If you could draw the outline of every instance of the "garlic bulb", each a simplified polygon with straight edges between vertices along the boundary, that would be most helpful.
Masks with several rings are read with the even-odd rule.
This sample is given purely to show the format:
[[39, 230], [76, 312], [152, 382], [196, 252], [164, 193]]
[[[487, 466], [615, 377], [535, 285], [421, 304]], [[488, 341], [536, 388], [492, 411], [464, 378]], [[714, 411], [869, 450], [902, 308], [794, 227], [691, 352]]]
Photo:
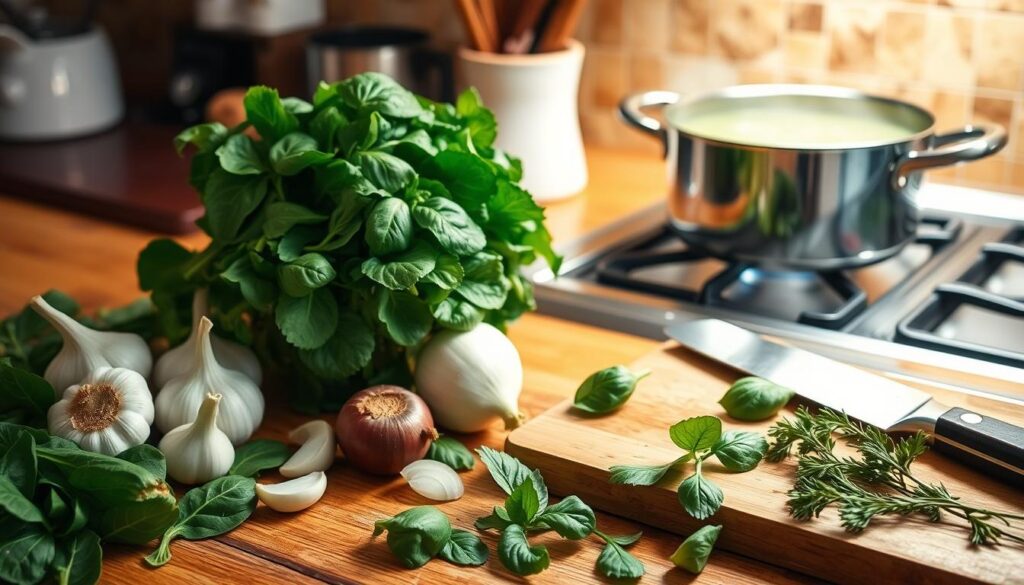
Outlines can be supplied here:
[[409, 464], [400, 473], [416, 493], [429, 499], [440, 501], [448, 501], [460, 499], [464, 492], [464, 485], [461, 479], [453, 469], [445, 464], [434, 460], [422, 459]]
[[218, 409], [222, 399], [221, 394], [207, 394], [200, 407], [194, 422], [182, 425], [168, 432], [159, 443], [159, 449], [165, 455], [168, 475], [179, 482], [187, 484], [200, 484], [225, 475], [233, 463], [235, 453], [233, 445], [227, 435], [217, 427]]
[[325, 471], [330, 468], [335, 459], [336, 443], [333, 428], [327, 422], [320, 420], [313, 420], [293, 429], [289, 434], [288, 439], [294, 443], [301, 443], [300, 447], [279, 469], [279, 473], [286, 478], [293, 478], [305, 475], [315, 471]]
[[101, 367], [125, 368], [137, 372], [144, 378], [148, 377], [152, 368], [152, 357], [148, 346], [141, 336], [130, 333], [96, 331], [84, 326], [71, 317], [54, 308], [40, 296], [34, 296], [30, 303], [35, 311], [57, 329], [63, 340], [62, 348], [46, 368], [44, 377], [54, 388], [58, 395], [71, 385], [80, 383], [93, 371]]
[[296, 512], [304, 509], [316, 503], [324, 494], [327, 485], [326, 474], [322, 471], [316, 471], [298, 478], [276, 484], [257, 484], [255, 490], [259, 500], [272, 509], [279, 512]]
[[[194, 294], [192, 308], [192, 330], [185, 342], [163, 354], [156, 362], [153, 372], [154, 387], [163, 387], [172, 379], [188, 373], [195, 369], [195, 346], [198, 342], [201, 318], [208, 313], [208, 289], [197, 289]], [[262, 372], [260, 364], [252, 350], [242, 345], [222, 338], [211, 333], [210, 338], [214, 356], [223, 367], [243, 373], [251, 379], [258, 387], [262, 382]]]
[[229, 438], [234, 445], [239, 445], [249, 438], [261, 422], [264, 411], [264, 399], [259, 389], [250, 378], [239, 372], [222, 367], [213, 355], [210, 337], [212, 321], [202, 316], [197, 333], [198, 341], [194, 346], [194, 368], [186, 374], [173, 378], [161, 389], [156, 398], [156, 425], [161, 431], [166, 432], [192, 421], [206, 395], [215, 391], [223, 396], [219, 409], [220, 415], [217, 419], [217, 425]]
[[116, 455], [127, 448], [141, 444], [148, 438], [154, 415], [153, 400], [145, 380], [140, 374], [125, 368], [100, 367], [88, 375], [81, 383], [69, 386], [64, 392], [61, 400], [51, 406], [47, 414], [49, 433], [73, 441], [83, 449], [108, 455]]

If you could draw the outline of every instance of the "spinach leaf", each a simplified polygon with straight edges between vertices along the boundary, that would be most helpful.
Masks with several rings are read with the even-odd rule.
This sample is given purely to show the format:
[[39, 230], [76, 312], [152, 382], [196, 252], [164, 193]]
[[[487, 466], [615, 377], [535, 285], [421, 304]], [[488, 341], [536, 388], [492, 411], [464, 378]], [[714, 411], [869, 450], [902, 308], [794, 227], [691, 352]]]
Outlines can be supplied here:
[[13, 517], [27, 523], [44, 523], [45, 521], [42, 514], [35, 504], [19, 491], [17, 487], [5, 475], [0, 475], [0, 510]]
[[298, 132], [294, 132], [285, 136], [274, 144], [271, 148], [269, 156], [273, 170], [281, 176], [293, 176], [310, 166], [323, 164], [333, 159], [333, 154], [319, 151], [316, 139], [306, 134]]
[[732, 430], [724, 432], [720, 439], [711, 447], [711, 451], [728, 470], [735, 472], [745, 472], [754, 469], [764, 457], [768, 448], [767, 442], [761, 434], [753, 432]]
[[703, 571], [715, 543], [723, 527], [708, 525], [699, 529], [688, 537], [684, 541], [670, 557], [673, 563], [691, 573], [698, 574]]
[[677, 491], [678, 498], [683, 507], [690, 515], [699, 520], [703, 520], [715, 514], [719, 509], [724, 499], [724, 494], [718, 486], [703, 476], [699, 464], [696, 471], [682, 482]]
[[736, 419], [746, 421], [760, 421], [774, 416], [795, 395], [792, 390], [757, 377], [746, 377], [738, 380], [728, 389], [719, 402], [730, 416]]
[[224, 280], [230, 282], [238, 284], [240, 292], [245, 300], [258, 309], [265, 309], [271, 306], [277, 294], [277, 289], [273, 282], [262, 277], [257, 273], [249, 257], [243, 256], [233, 262], [221, 275]]
[[625, 366], [619, 365], [601, 370], [590, 375], [577, 389], [574, 399], [574, 407], [585, 412], [600, 414], [610, 412], [622, 406], [632, 395], [639, 381], [650, 374], [650, 370], [634, 373], [628, 370]]
[[434, 320], [433, 316], [427, 303], [421, 300], [416, 296], [405, 292], [382, 290], [378, 311], [378, 319], [384, 324], [391, 339], [401, 346], [413, 346], [420, 342], [431, 330]]
[[611, 579], [637, 579], [644, 575], [645, 568], [642, 562], [623, 548], [636, 542], [643, 533], [624, 536], [611, 536], [599, 531], [594, 532], [607, 543], [606, 544], [597, 560], [596, 566], [599, 573]]
[[523, 526], [527, 526], [531, 524], [534, 519], [541, 510], [539, 499], [533, 483], [532, 477], [526, 477], [522, 483], [517, 486], [505, 500], [504, 507], [513, 523]]
[[686, 454], [669, 463], [663, 465], [637, 466], [617, 465], [610, 468], [611, 475], [609, 479], [610, 483], [637, 486], [652, 486], [662, 479], [669, 470], [681, 464], [689, 461], [693, 458], [691, 454]]
[[452, 437], [443, 436], [432, 442], [425, 457], [445, 464], [457, 471], [461, 471], [473, 469], [475, 462], [471, 452], [460, 442]]
[[52, 536], [43, 524], [35, 523], [14, 523], [6, 522], [0, 541], [0, 582], [19, 584], [34, 584], [42, 580], [55, 556], [55, 543]]
[[[0, 427], [0, 476], [6, 477], [17, 490], [27, 498], [31, 498], [35, 488], [37, 479], [37, 461], [36, 442], [32, 433], [17, 425], [3, 423]], [[39, 434], [46, 435], [41, 430]]]
[[137, 263], [137, 271], [140, 289], [144, 291], [151, 291], [159, 289], [176, 289], [184, 286], [183, 271], [194, 255], [177, 243], [168, 239], [158, 239], [150, 241], [140, 254]]
[[170, 544], [177, 537], [193, 540], [208, 538], [229, 532], [246, 520], [256, 507], [255, 481], [250, 478], [233, 475], [228, 475], [212, 481], [201, 487], [195, 488], [186, 493], [180, 501], [178, 519], [164, 534], [157, 549], [144, 559], [152, 566], [160, 566], [167, 563], [171, 559]]
[[300, 224], [315, 224], [327, 220], [328, 217], [299, 204], [282, 201], [277, 201], [267, 205], [263, 227], [263, 234], [269, 238], [279, 238], [283, 236], [293, 227]]
[[500, 506], [495, 506], [491, 515], [477, 518], [474, 524], [477, 529], [483, 531], [490, 529], [502, 530], [513, 523], [504, 507]]
[[92, 585], [98, 582], [101, 574], [102, 566], [102, 550], [99, 538], [95, 533], [89, 530], [83, 530], [65, 539], [59, 540], [56, 544], [53, 565], [59, 585]]
[[373, 536], [377, 536], [387, 530], [387, 543], [390, 549], [406, 568], [418, 568], [440, 553], [448, 542], [452, 534], [452, 529], [448, 518], [434, 506], [420, 506], [408, 510], [393, 517], [376, 521]]
[[216, 149], [216, 153], [222, 168], [229, 173], [237, 175], [257, 175], [266, 171], [266, 166], [257, 151], [251, 139], [242, 132], [229, 137], [223, 145]]
[[174, 139], [174, 146], [180, 156], [189, 144], [196, 146], [199, 151], [204, 151], [215, 148], [225, 140], [228, 135], [228, 129], [218, 122], [200, 124], [186, 129], [178, 134]]
[[544, 510], [537, 518], [537, 523], [553, 530], [561, 536], [573, 540], [583, 539], [595, 530], [596, 520], [593, 510], [575, 495], [571, 495]]
[[248, 90], [243, 101], [248, 121], [252, 124], [264, 139], [277, 140], [294, 131], [298, 128], [298, 121], [294, 114], [286, 110], [278, 94], [277, 90], [262, 86], [255, 86]]
[[456, 103], [456, 113], [467, 120], [467, 125], [473, 144], [478, 149], [491, 147], [497, 135], [497, 125], [494, 115], [483, 106], [481, 97], [475, 88], [471, 87], [459, 94]]
[[465, 301], [449, 297], [443, 300], [434, 311], [434, 316], [438, 323], [447, 328], [462, 331], [467, 331], [472, 329], [484, 319], [484, 312], [470, 303]]
[[475, 535], [462, 529], [453, 529], [450, 537], [438, 554], [443, 559], [456, 565], [469, 566], [476, 566], [483, 565], [488, 557], [488, 550], [485, 544]]
[[509, 570], [518, 575], [525, 576], [540, 573], [549, 567], [550, 561], [549, 554], [545, 546], [529, 546], [524, 528], [517, 524], [511, 524], [502, 531], [498, 545], [498, 557], [502, 564]]
[[331, 282], [338, 275], [329, 261], [323, 255], [316, 253], [308, 253], [278, 268], [278, 280], [282, 289], [285, 293], [294, 297], [303, 297], [309, 295], [315, 290], [325, 286]]
[[431, 283], [444, 290], [448, 291], [458, 287], [464, 276], [464, 271], [457, 257], [445, 254], [441, 254], [437, 259], [434, 269], [424, 277], [423, 281]]
[[8, 364], [0, 364], [0, 415], [4, 420], [20, 422], [28, 426], [39, 427], [45, 427], [47, 423], [47, 411], [56, 401], [56, 394], [53, 387], [41, 377], [25, 370]]
[[389, 197], [380, 200], [372, 209], [367, 218], [367, 226], [364, 238], [374, 256], [383, 256], [403, 251], [409, 247], [412, 237], [412, 226], [411, 213], [407, 204], [401, 199]]
[[360, 370], [370, 362], [376, 343], [371, 329], [359, 316], [345, 310], [338, 316], [337, 329], [322, 346], [311, 350], [300, 350], [299, 357], [302, 363], [320, 378], [327, 380], [341, 380]]
[[377, 258], [370, 258], [361, 264], [361, 271], [372, 280], [392, 290], [404, 290], [410, 288], [435, 268], [437, 253], [427, 244], [418, 241], [412, 248], [387, 261], [383, 261]]
[[682, 420], [669, 428], [669, 433], [672, 440], [679, 448], [689, 451], [709, 449], [717, 442], [721, 435], [722, 427], [720, 419], [713, 416], [698, 416]]
[[532, 475], [531, 471], [517, 459], [503, 452], [497, 451], [486, 446], [481, 446], [476, 451], [486, 466], [488, 471], [499, 487], [507, 494], [511, 495], [516, 488]]
[[358, 153], [358, 160], [363, 176], [376, 186], [390, 193], [396, 194], [402, 192], [416, 177], [416, 173], [407, 162], [391, 154], [380, 151], [366, 151]]
[[283, 293], [279, 296], [275, 312], [276, 324], [289, 343], [300, 349], [311, 350], [323, 346], [335, 332], [338, 321], [339, 308], [336, 301], [330, 290], [323, 288], [318, 288], [308, 295], [301, 297], [296, 297]]
[[212, 173], [204, 188], [203, 199], [206, 210], [205, 220], [213, 237], [226, 241], [235, 241], [243, 222], [256, 210], [263, 201], [267, 192], [267, 181], [265, 177], [254, 175], [234, 175], [219, 169]]
[[69, 495], [63, 486], [57, 485], [44, 478], [37, 489], [35, 501], [40, 503], [40, 509], [44, 515], [53, 535], [57, 537], [64, 537], [76, 533], [86, 526], [88, 519], [84, 508], [78, 498]]
[[480, 308], [487, 309], [500, 309], [505, 304], [510, 284], [509, 280], [504, 274], [502, 259], [499, 255], [485, 251], [463, 258], [464, 277], [461, 283], [455, 290], [458, 295]]
[[486, 236], [481, 229], [458, 204], [451, 200], [435, 196], [421, 203], [413, 209], [413, 218], [419, 226], [428, 231], [434, 236], [445, 251], [458, 256], [471, 255], [482, 250], [486, 244]]
[[117, 458], [137, 465], [148, 471], [161, 480], [166, 480], [166, 461], [162, 452], [154, 446], [146, 444], [141, 444], [130, 448], [118, 454]]
[[404, 88], [388, 76], [378, 73], [369, 72], [348, 79], [340, 83], [337, 87], [337, 95], [349, 106], [359, 111], [377, 111], [384, 115], [399, 118], [414, 118], [422, 114], [423, 109], [413, 94]]
[[227, 474], [253, 478], [259, 477], [260, 472], [269, 469], [276, 469], [285, 463], [291, 455], [290, 450], [287, 445], [279, 441], [268, 439], [254, 439], [237, 448], [235, 452], [235, 459]]

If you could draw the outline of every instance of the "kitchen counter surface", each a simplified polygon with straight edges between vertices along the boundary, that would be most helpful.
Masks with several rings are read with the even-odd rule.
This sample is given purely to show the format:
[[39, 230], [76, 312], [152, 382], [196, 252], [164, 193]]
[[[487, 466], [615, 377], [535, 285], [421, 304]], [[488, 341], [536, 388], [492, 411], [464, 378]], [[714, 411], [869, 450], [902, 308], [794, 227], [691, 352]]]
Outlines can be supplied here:
[[[328, 494], [317, 506], [296, 515], [277, 514], [261, 505], [251, 519], [233, 532], [208, 541], [174, 541], [172, 562], [155, 571], [141, 561], [149, 549], [106, 545], [102, 582], [136, 585], [141, 582], [236, 583], [438, 583], [523, 582], [500, 566], [494, 554], [497, 539], [490, 533], [483, 537], [493, 554], [486, 567], [461, 569], [437, 559], [417, 571], [402, 570], [382, 540], [370, 541], [373, 521], [423, 503], [400, 479], [390, 481], [359, 474], [340, 461], [329, 472]], [[154, 234], [0, 196], [0, 315], [19, 310], [31, 296], [55, 287], [70, 293], [88, 309], [126, 303], [140, 296], [134, 274], [137, 254]], [[631, 361], [659, 345], [653, 341], [538, 315], [526, 315], [511, 327], [510, 335], [522, 355], [526, 374], [521, 406], [533, 416], [569, 396], [588, 374], [603, 367]], [[548, 206], [549, 225], [558, 244], [662, 198], [665, 168], [655, 157], [589, 148], [590, 187], [578, 197]], [[630, 533], [643, 529], [646, 536], [631, 550], [647, 564], [646, 583], [808, 583], [804, 576], [724, 551], [715, 551], [704, 573], [696, 578], [674, 567], [667, 559], [681, 541], [679, 537], [599, 512], [598, 525], [608, 533]], [[528, 580], [535, 583], [602, 582], [593, 567], [602, 546], [595, 540], [579, 543], [542, 536], [536, 540], [547, 544], [551, 553], [551, 569]], [[440, 505], [458, 527], [470, 528], [474, 518], [486, 514], [504, 498], [479, 461], [474, 470], [463, 475], [467, 494], [459, 501]], [[302, 419], [272, 399], [259, 436], [281, 438]], [[462, 437], [472, 448], [482, 443], [500, 449], [506, 434], [494, 431]], [[178, 239], [190, 247], [203, 246], [206, 236], [196, 234]]]

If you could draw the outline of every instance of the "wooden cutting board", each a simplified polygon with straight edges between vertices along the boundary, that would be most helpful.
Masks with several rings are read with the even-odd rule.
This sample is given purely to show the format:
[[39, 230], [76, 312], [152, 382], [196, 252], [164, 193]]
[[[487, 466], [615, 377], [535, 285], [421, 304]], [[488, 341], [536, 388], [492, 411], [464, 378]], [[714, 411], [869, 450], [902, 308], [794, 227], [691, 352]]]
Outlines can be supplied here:
[[[730, 474], [712, 458], [705, 463], [704, 473], [722, 488], [726, 496], [721, 510], [706, 522], [697, 521], [684, 512], [677, 499], [676, 487], [692, 468], [667, 476], [658, 486], [640, 487], [609, 484], [607, 468], [616, 464], [662, 464], [681, 454], [668, 437], [667, 427], [682, 419], [707, 413], [721, 417], [724, 429], [766, 430], [773, 422], [747, 423], [730, 419], [717, 402], [740, 373], [673, 344], [639, 359], [631, 368], [652, 370], [626, 405], [614, 414], [596, 417], [575, 413], [567, 400], [508, 435], [506, 450], [532, 467], [540, 468], [551, 490], [559, 495], [575, 494], [597, 508], [621, 515], [685, 536], [707, 523], [724, 526], [716, 547], [832, 581], [855, 584], [876, 581], [907, 583], [1024, 583], [1024, 546], [1010, 543], [995, 547], [971, 547], [966, 526], [950, 516], [937, 525], [916, 517], [877, 517], [862, 534], [849, 534], [841, 528], [835, 508], [829, 508], [817, 519], [803, 523], [789, 518], [786, 500], [794, 478], [795, 462], [764, 463], [749, 473]], [[928, 452], [913, 466], [919, 478], [943, 482], [953, 494], [974, 505], [1019, 514], [1024, 513], [1024, 493], [983, 476], [940, 455]], [[1024, 409], [1019, 402], [993, 400], [928, 386], [919, 386], [947, 405], [961, 405], [1019, 425], [1024, 423]], [[794, 400], [779, 416], [790, 415], [796, 405]]]

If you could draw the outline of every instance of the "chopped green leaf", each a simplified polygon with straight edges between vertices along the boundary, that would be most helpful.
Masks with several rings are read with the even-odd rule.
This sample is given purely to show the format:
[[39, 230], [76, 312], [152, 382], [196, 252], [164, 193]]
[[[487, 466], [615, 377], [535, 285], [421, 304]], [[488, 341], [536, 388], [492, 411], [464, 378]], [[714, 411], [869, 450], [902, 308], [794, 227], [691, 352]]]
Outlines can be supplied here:
[[610, 468], [611, 475], [609, 479], [610, 483], [638, 486], [652, 486], [662, 479], [669, 470], [692, 459], [692, 455], [686, 454], [673, 461], [663, 465], [637, 466], [617, 465]]
[[498, 544], [498, 556], [502, 564], [509, 570], [518, 575], [525, 576], [539, 573], [547, 569], [550, 563], [549, 553], [544, 546], [530, 546], [527, 540], [525, 530], [517, 524], [511, 524], [503, 530]]
[[724, 499], [724, 494], [720, 488], [702, 475], [699, 465], [697, 470], [680, 484], [677, 492], [678, 498], [683, 507], [690, 515], [699, 520], [703, 520], [715, 514], [719, 509]]
[[767, 442], [761, 434], [755, 432], [730, 430], [723, 433], [720, 439], [712, 446], [711, 451], [728, 470], [735, 472], [745, 472], [756, 468], [767, 452], [768, 446]]
[[669, 433], [672, 440], [679, 448], [689, 451], [697, 451], [711, 448], [720, 438], [722, 431], [721, 421], [715, 416], [698, 416], [682, 420], [669, 428]]
[[684, 541], [671, 556], [670, 560], [677, 566], [693, 574], [700, 574], [705, 567], [714, 545], [721, 531], [721, 526], [706, 525], [702, 527], [688, 537]]
[[438, 554], [443, 559], [456, 565], [469, 566], [477, 566], [482, 565], [486, 562], [488, 555], [488, 550], [485, 544], [476, 535], [460, 529], [453, 529], [449, 539]]
[[390, 549], [406, 568], [417, 568], [425, 564], [440, 553], [452, 536], [452, 529], [448, 518], [434, 506], [420, 506], [408, 510], [393, 517], [376, 521], [373, 535], [376, 536], [387, 531], [387, 543]]
[[794, 396], [794, 391], [757, 377], [746, 377], [738, 380], [728, 389], [719, 402], [730, 416], [738, 420], [751, 421], [757, 421], [764, 420], [773, 416]]
[[471, 452], [460, 442], [452, 437], [442, 436], [432, 442], [425, 457], [429, 459], [441, 462], [447, 465], [457, 471], [463, 471], [473, 469], [475, 462]]

